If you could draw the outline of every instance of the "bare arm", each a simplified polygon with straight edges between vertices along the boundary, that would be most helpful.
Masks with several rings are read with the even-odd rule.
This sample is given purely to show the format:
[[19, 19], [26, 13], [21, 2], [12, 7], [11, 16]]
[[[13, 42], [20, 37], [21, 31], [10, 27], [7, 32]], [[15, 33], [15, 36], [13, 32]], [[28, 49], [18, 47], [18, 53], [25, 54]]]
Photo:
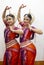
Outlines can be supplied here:
[[32, 28], [31, 30], [38, 34], [43, 34], [43, 32], [39, 29], [38, 29], [34, 28], [36, 29]]
[[11, 7], [6, 6], [6, 7], [2, 15], [2, 19], [5, 20], [6, 18], [6, 10], [9, 10]]
[[6, 17], [6, 7], [2, 15], [2, 16], [3, 21]]
[[19, 8], [17, 18], [20, 23], [21, 21], [21, 8]]
[[23, 30], [21, 29], [14, 30], [11, 26], [10, 29], [11, 31], [16, 33], [19, 34], [23, 34]]
[[43, 34], [42, 30], [35, 28], [34, 28], [30, 26], [29, 25], [29, 29], [38, 34]]
[[2, 16], [2, 19], [4, 19], [6, 15], [6, 9], [5, 9]]
[[19, 8], [17, 18], [19, 22], [23, 21], [21, 19], [21, 9], [27, 6], [22, 4]]

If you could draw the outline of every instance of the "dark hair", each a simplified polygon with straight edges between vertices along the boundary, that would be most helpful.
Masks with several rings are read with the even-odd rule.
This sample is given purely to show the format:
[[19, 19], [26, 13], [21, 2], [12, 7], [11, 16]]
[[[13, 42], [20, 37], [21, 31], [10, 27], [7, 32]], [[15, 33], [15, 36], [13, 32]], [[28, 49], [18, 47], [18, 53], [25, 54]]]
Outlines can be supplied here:
[[30, 19], [31, 21], [32, 19], [32, 18], [31, 14], [27, 14], [23, 15], [26, 16], [27, 15]]
[[16, 17], [12, 14], [8, 14], [6, 17], [10, 16], [11, 17], [14, 19]]

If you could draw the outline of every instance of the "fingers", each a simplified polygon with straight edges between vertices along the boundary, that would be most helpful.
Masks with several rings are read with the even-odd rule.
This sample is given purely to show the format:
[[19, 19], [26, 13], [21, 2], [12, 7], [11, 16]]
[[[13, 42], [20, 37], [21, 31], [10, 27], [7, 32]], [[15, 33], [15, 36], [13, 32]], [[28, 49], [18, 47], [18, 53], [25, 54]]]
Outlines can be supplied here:
[[22, 4], [20, 7], [20, 9], [26, 7], [26, 5]]
[[22, 4], [22, 6], [21, 4], [22, 8], [26, 7], [26, 5]]
[[6, 10], [12, 9], [11, 8], [11, 7], [6, 6]]

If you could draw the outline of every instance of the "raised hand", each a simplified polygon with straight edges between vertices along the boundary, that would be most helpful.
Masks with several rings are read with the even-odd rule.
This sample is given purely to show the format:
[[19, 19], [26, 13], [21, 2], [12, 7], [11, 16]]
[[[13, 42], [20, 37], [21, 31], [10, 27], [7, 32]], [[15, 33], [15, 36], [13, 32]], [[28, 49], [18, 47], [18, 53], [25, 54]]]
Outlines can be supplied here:
[[26, 7], [26, 5], [22, 4], [20, 7], [20, 9]]
[[7, 6], [6, 6], [7, 7], [4, 9], [8, 10], [12, 8]]

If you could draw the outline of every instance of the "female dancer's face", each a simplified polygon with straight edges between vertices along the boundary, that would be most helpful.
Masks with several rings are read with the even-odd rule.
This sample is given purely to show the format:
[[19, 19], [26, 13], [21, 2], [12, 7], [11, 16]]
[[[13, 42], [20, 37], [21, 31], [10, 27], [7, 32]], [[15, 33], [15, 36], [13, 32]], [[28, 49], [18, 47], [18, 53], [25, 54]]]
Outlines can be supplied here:
[[24, 16], [24, 21], [25, 25], [31, 24], [30, 23], [31, 21], [29, 17], [28, 16]]
[[10, 26], [13, 25], [15, 20], [10, 16], [7, 16], [6, 21], [7, 19], [6, 24]]

